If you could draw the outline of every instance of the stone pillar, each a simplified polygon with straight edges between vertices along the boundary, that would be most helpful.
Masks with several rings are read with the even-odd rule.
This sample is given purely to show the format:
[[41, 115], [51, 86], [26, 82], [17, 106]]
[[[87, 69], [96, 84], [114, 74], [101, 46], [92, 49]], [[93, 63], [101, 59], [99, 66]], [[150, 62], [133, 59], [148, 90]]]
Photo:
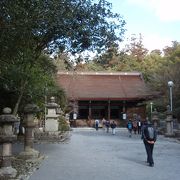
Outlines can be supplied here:
[[78, 109], [78, 101], [74, 100], [73, 103], [73, 121], [74, 127], [77, 127], [77, 118], [79, 110]]
[[122, 118], [124, 120], [128, 119], [127, 118], [126, 109], [126, 101], [123, 101], [123, 106], [122, 113], [123, 111]]
[[17, 173], [16, 169], [12, 168], [11, 164], [12, 154], [12, 143], [15, 139], [16, 141], [17, 136], [13, 134], [13, 127], [12, 127], [14, 123], [20, 121], [13, 115], [9, 113], [11, 113], [11, 109], [9, 108], [4, 108], [3, 111], [3, 115], [0, 116], [0, 125], [1, 129], [0, 138], [0, 142], [2, 145], [2, 164], [0, 170], [0, 179], [8, 179], [13, 178], [15, 177]]
[[91, 120], [92, 115], [91, 102], [90, 100], [89, 103], [89, 114], [88, 116]]
[[158, 125], [158, 113], [156, 109], [155, 110], [152, 114], [152, 121], [155, 128], [157, 129]]
[[168, 110], [166, 114], [167, 118], [166, 116], [166, 131], [165, 136], [172, 137], [170, 136], [174, 136], [173, 127], [173, 119], [172, 112]]
[[78, 101], [74, 101], [73, 104], [73, 112], [77, 114], [78, 114], [79, 110], [78, 105]]
[[111, 113], [110, 104], [110, 100], [108, 100], [108, 119], [110, 122]]
[[126, 111], [126, 101], [123, 101], [123, 113], [127, 112]]
[[34, 120], [34, 114], [38, 112], [39, 110], [37, 106], [33, 104], [27, 104], [24, 109], [24, 114], [25, 114], [24, 118], [23, 123], [25, 130], [24, 148], [24, 151], [20, 153], [20, 157], [26, 159], [31, 159], [38, 158], [40, 153], [33, 148], [34, 142], [34, 129], [36, 126], [36, 124]]

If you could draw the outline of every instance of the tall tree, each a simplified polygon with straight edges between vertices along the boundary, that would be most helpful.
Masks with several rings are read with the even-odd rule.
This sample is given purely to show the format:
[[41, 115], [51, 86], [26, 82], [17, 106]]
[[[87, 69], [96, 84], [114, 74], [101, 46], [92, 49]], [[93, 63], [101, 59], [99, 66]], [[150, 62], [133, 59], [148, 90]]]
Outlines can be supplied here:
[[116, 66], [118, 62], [118, 47], [115, 45], [113, 45], [110, 47], [103, 53], [99, 56], [97, 56], [94, 60], [94, 62], [100, 65], [106, 70], [110, 69], [112, 70], [115, 64]]
[[73, 63], [72, 63], [69, 55], [67, 54], [69, 53], [63, 52], [61, 53], [60, 53], [54, 57], [54, 61], [53, 59], [55, 65], [56, 65], [58, 71], [62, 71], [71, 70], [73, 66]]
[[[20, 83], [19, 90], [20, 90], [16, 105], [21, 101], [25, 91], [30, 83], [30, 79], [31, 73], [35, 67], [39, 65], [39, 58], [44, 52], [50, 54], [65, 50], [74, 53], [82, 51], [86, 49], [92, 50], [97, 49], [101, 50], [106, 48], [116, 41], [121, 41], [124, 30], [125, 23], [119, 14], [115, 14], [111, 12], [111, 4], [104, 0], [99, 0], [96, 4], [91, 0], [48, 0], [50, 1], [42, 0], [0, 0], [0, 60], [2, 67], [0, 71], [0, 75], [5, 79], [12, 79], [6, 82], [9, 88], [14, 79], [9, 78], [11, 73], [6, 73], [5, 70], [10, 71], [11, 68], [20, 73], [16, 78], [15, 84], [16, 82]], [[19, 107], [15, 106], [14, 111], [16, 114], [18, 108]]]
[[130, 42], [131, 43], [127, 45], [127, 52], [138, 61], [140, 62], [143, 61], [145, 56], [147, 55], [148, 51], [144, 46], [143, 43], [143, 39], [142, 34], [139, 34], [138, 38], [137, 35], [133, 34], [131, 37]]
[[[28, 66], [24, 66], [25, 69], [22, 69], [22, 66], [18, 63], [11, 64], [3, 63], [3, 66], [1, 66], [1, 75], [0, 86], [1, 92], [0, 90], [1, 101], [3, 96], [3, 95], [6, 91], [6, 97], [4, 97], [7, 104], [9, 100], [11, 102], [9, 106], [15, 109], [13, 110], [14, 114], [16, 114], [18, 110], [20, 104], [22, 100], [28, 102], [26, 101], [32, 99], [36, 102], [43, 99], [44, 97], [44, 87], [47, 86], [54, 86], [55, 84], [54, 80], [53, 79], [54, 73], [56, 72], [56, 68], [48, 56], [43, 55], [39, 57], [35, 67], [28, 68]], [[14, 104], [14, 107], [11, 106]]]

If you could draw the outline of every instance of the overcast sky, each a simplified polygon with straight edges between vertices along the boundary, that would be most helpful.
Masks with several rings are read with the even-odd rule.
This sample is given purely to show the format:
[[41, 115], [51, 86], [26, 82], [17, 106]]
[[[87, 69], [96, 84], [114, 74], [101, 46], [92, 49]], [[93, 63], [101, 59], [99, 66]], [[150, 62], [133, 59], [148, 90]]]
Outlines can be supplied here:
[[146, 48], [150, 50], [158, 48], [161, 49], [167, 45], [171, 45], [171, 41], [175, 41], [175, 40], [180, 42], [180, 0], [106, 0], [112, 4], [112, 8], [113, 12], [116, 12], [122, 15], [127, 24], [126, 25], [127, 30], [125, 35], [127, 39], [131, 34], [137, 34], [141, 33], [143, 36], [143, 42]]

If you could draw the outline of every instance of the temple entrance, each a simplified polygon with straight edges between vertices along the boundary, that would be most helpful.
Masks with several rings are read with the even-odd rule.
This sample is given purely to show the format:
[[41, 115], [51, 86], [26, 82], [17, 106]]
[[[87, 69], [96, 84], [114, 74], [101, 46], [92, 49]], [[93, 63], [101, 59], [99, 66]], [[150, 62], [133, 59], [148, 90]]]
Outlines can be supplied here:
[[76, 122], [75, 120], [75, 125], [72, 126], [77, 127], [83, 127], [87, 126], [90, 127], [94, 127], [94, 120], [97, 119], [102, 120], [103, 118], [111, 120], [115, 120], [118, 126], [125, 127], [126, 121], [123, 116], [125, 114], [128, 119], [133, 117], [134, 114], [138, 114], [143, 118], [144, 118], [143, 114], [145, 114], [145, 106], [137, 106], [137, 101], [131, 101], [127, 102], [123, 101], [78, 101], [78, 116]]
[[84, 107], [80, 107], [79, 110], [78, 118], [81, 119], [88, 119], [88, 115], [89, 113], [88, 108], [83, 109], [85, 108]]
[[[78, 102], [79, 110], [78, 119], [88, 119], [89, 113], [91, 117], [91, 119], [102, 119], [103, 117], [107, 119], [109, 116], [111, 120], [112, 119], [122, 119], [123, 105], [122, 101], [117, 101], [111, 102], [111, 104], [110, 105], [108, 101], [80, 101]], [[109, 111], [108, 109], [109, 107]]]
[[106, 117], [106, 114], [105, 107], [97, 107], [93, 109], [92, 110], [92, 115], [93, 119], [103, 119], [101, 118]]

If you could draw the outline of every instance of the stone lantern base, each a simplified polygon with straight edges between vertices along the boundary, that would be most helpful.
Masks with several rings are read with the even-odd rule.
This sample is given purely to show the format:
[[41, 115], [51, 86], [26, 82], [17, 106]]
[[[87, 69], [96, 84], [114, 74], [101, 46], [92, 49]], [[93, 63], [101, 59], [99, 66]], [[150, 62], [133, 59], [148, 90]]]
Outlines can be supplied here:
[[39, 157], [40, 155], [39, 151], [34, 150], [36, 149], [29, 148], [28, 150], [24, 151], [19, 154], [19, 157], [25, 159], [35, 159]]
[[55, 119], [49, 118], [47, 118], [45, 124], [45, 130], [46, 132], [51, 131], [56, 132], [54, 131], [58, 131], [59, 126], [59, 122], [57, 118], [56, 119], [54, 118]]
[[0, 179], [3, 178], [1, 179], [6, 178], [7, 178], [7, 179], [16, 177], [17, 172], [16, 169], [15, 169], [11, 167], [2, 167], [0, 170]]
[[175, 133], [170, 133], [172, 134], [166, 133], [165, 132], [165, 137], [175, 137]]

